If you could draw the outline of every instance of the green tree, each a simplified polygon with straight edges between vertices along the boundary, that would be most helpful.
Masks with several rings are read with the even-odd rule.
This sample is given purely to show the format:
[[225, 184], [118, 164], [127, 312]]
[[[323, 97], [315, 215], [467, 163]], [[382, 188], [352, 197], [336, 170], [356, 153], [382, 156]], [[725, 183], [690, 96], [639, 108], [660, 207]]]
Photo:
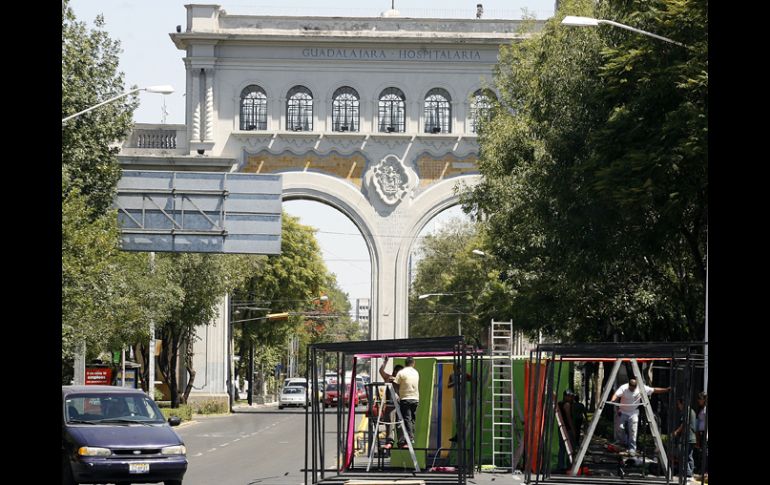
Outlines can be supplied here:
[[[77, 188], [93, 210], [91, 217], [97, 217], [108, 210], [114, 198], [116, 184], [120, 177], [120, 170], [116, 156], [119, 149], [114, 142], [124, 139], [131, 130], [133, 112], [139, 102], [133, 95], [105, 105], [95, 110], [70, 120], [62, 125], [62, 163], [68, 170], [64, 192], [65, 198], [73, 188]], [[89, 29], [85, 23], [77, 21], [68, 0], [63, 0], [62, 19], [62, 118], [90, 107], [126, 91], [123, 73], [118, 70], [120, 47], [119, 41], [110, 39], [103, 27], [105, 22], [101, 16], [96, 18], [95, 28]]]
[[304, 375], [306, 369], [307, 345], [323, 342], [331, 342], [350, 341], [366, 339], [368, 335], [363, 332], [359, 324], [351, 318], [350, 313], [351, 307], [348, 294], [340, 289], [333, 273], [327, 273], [327, 281], [321, 292], [326, 298], [325, 300], [317, 299], [312, 302], [310, 309], [302, 314], [302, 324], [295, 329], [295, 335], [299, 338], [298, 369], [300, 375]]
[[[72, 376], [71, 359], [82, 343], [86, 343], [87, 357], [96, 357], [101, 351], [118, 349], [148, 337], [150, 319], [164, 320], [178, 292], [164, 267], [151, 274], [147, 271], [149, 264], [147, 254], [120, 252], [119, 247], [119, 232], [115, 211], [109, 209], [120, 174], [114, 143], [128, 135], [136, 100], [127, 98], [106, 105], [62, 124], [62, 383], [68, 383]], [[123, 76], [118, 70], [119, 43], [109, 38], [103, 28], [103, 19], [97, 17], [94, 29], [77, 20], [67, 1], [62, 2], [62, 117], [78, 112], [125, 91]]]
[[[208, 325], [218, 314], [217, 305], [224, 295], [243, 283], [246, 278], [259, 270], [264, 258], [259, 256], [243, 256], [212, 254], [178, 253], [161, 254], [159, 259], [165, 260], [164, 265], [170, 269], [173, 280], [180, 288], [181, 296], [175, 300], [170, 312], [161, 325], [158, 332], [162, 342], [158, 369], [170, 388], [172, 407], [178, 407], [180, 402], [186, 403], [193, 386], [196, 375], [192, 362], [194, 354], [193, 345], [197, 337], [198, 328]], [[177, 377], [179, 373], [177, 365], [180, 354], [188, 377], [185, 389], [180, 389]]]
[[[424, 238], [417, 252], [420, 258], [416, 266], [415, 276], [410, 292], [410, 335], [416, 337], [458, 335], [458, 319], [462, 328], [462, 334], [481, 340], [492, 319], [507, 319], [508, 305], [507, 288], [500, 279], [500, 271], [496, 261], [473, 254], [472, 250], [486, 247], [486, 241], [479, 224], [457, 219], [450, 222], [441, 230]], [[422, 299], [417, 297], [431, 293], [447, 293]]]
[[[541, 36], [503, 48], [495, 79], [501, 94], [499, 107], [480, 133], [480, 170], [485, 177], [481, 184], [462, 196], [465, 209], [483, 219], [497, 257], [522, 275], [512, 283], [511, 313], [516, 324], [570, 340], [601, 340], [702, 339], [703, 331], [707, 218], [707, 31], [707, 1], [671, 0], [616, 2], [565, 1], [556, 17], [547, 22]], [[611, 19], [684, 42], [689, 49], [607, 26], [590, 29], [568, 28], [559, 24], [565, 14]]]
[[[267, 257], [263, 266], [234, 291], [232, 297], [239, 311], [232, 319], [244, 321], [235, 325], [236, 354], [240, 355], [238, 373], [242, 376], [246, 376], [249, 360], [249, 349], [255, 349], [255, 368], [271, 372], [286, 354], [288, 338], [301, 327], [303, 320], [302, 315], [295, 315], [283, 320], [264, 320], [268, 312], [301, 312], [307, 309], [313, 299], [321, 295], [328, 282], [328, 271], [322, 259], [320, 250], [312, 228], [300, 224], [297, 218], [284, 213], [282, 220], [281, 254]], [[265, 385], [271, 384], [261, 371], [262, 378], [258, 380]], [[270, 308], [270, 310], [256, 310], [252, 308]]]
[[119, 232], [114, 211], [93, 218], [93, 210], [87, 206], [87, 200], [75, 188], [62, 202], [62, 383], [69, 382], [72, 376], [71, 360], [81, 343], [85, 343], [89, 356], [94, 357], [104, 350], [119, 349], [134, 342], [149, 338], [149, 321], [164, 319], [179, 294], [175, 285], [171, 282], [168, 268], [162, 265], [154, 273], [148, 272], [149, 262], [147, 253], [129, 253], [120, 251], [116, 244]]

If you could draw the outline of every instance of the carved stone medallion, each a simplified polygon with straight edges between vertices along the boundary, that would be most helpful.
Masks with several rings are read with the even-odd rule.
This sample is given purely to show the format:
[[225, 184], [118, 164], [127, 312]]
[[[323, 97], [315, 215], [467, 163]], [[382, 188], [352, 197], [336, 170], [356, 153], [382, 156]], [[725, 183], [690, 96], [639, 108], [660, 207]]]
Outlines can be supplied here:
[[395, 205], [401, 202], [416, 187], [418, 178], [416, 174], [413, 170], [406, 166], [394, 155], [388, 155], [377, 164], [373, 166], [368, 170], [365, 178], [367, 187], [375, 192], [386, 205]]

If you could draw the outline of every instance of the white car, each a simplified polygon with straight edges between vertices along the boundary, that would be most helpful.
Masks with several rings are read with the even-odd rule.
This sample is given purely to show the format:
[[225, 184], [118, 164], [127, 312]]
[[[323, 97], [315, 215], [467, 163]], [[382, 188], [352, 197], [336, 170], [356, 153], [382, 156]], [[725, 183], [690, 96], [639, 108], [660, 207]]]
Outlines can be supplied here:
[[299, 386], [288, 386], [283, 388], [279, 400], [279, 404], [278, 408], [282, 409], [287, 406], [299, 406], [306, 407], [308, 403], [307, 393], [305, 387]]

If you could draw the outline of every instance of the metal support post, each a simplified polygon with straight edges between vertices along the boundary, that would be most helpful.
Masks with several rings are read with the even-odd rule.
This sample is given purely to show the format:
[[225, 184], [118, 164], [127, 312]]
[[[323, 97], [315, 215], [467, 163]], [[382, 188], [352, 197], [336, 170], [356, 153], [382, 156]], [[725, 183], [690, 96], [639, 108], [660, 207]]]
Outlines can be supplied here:
[[631, 365], [638, 382], [640, 393], [644, 406], [647, 419], [650, 425], [652, 434], [655, 441], [660, 461], [664, 469], [668, 468], [666, 453], [665, 452], [657, 423], [655, 419], [649, 397], [647, 396], [645, 382], [636, 359], [631, 359]]
[[248, 396], [248, 403], [250, 407], [253, 403], [254, 387], [254, 346], [253, 341], [250, 340], [249, 355], [249, 367], [247, 375], [248, 375], [249, 386], [248, 387], [249, 391]]
[[[155, 380], [155, 323], [152, 318], [150, 321], [150, 333], [148, 357], [148, 376], [147, 391], [150, 398], [154, 400]], [[151, 251], [149, 254], [149, 266], [151, 275], [155, 270], [155, 252]]]
[[602, 414], [603, 409], [616, 378], [623, 359], [616, 359], [602, 394], [600, 402], [594, 414], [586, 434], [582, 441], [580, 449], [577, 456], [574, 461], [571, 469], [568, 475], [576, 476], [584, 458], [591, 440]]

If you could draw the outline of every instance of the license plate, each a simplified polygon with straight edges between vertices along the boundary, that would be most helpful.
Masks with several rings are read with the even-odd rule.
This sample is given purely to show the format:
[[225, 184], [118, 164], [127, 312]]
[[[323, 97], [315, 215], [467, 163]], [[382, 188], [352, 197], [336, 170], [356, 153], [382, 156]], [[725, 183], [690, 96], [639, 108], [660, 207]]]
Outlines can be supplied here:
[[129, 473], [134, 474], [139, 474], [148, 473], [150, 468], [150, 463], [129, 463]]

